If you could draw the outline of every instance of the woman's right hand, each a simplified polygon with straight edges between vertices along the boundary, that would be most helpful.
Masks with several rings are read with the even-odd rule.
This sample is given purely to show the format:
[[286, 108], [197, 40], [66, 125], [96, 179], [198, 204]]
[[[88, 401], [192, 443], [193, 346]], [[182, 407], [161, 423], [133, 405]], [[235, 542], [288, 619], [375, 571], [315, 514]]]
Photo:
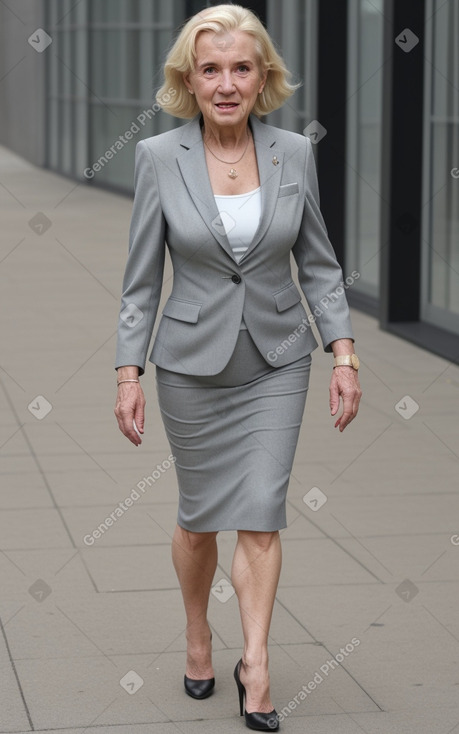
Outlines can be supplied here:
[[[142, 440], [134, 428], [134, 420], [140, 434], [144, 433], [144, 411], [146, 402], [142, 388], [138, 382], [122, 382], [117, 388], [118, 392], [114, 411], [121, 431], [133, 444], [137, 446], [141, 444]], [[129, 379], [129, 378], [118, 375], [118, 380]]]

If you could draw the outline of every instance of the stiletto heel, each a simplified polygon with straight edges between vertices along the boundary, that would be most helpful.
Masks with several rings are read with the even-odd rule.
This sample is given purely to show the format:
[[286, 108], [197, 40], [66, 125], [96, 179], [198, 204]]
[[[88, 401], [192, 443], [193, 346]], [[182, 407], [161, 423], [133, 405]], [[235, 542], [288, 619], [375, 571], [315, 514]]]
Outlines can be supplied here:
[[244, 712], [244, 699], [245, 689], [239, 678], [239, 670], [241, 661], [240, 660], [236, 667], [234, 673], [234, 677], [237, 685], [239, 697], [240, 716], [243, 716]]
[[248, 713], [244, 708], [244, 700], [246, 697], [246, 690], [240, 679], [240, 668], [242, 664], [242, 658], [236, 665], [234, 672], [234, 678], [236, 682], [239, 695], [240, 713], [241, 717], [244, 714], [247, 727], [253, 730], [262, 731], [277, 731], [279, 728], [279, 722], [277, 713], [275, 709], [268, 713], [258, 712], [254, 712]]
[[[184, 682], [185, 692], [194, 699], [201, 700], [209, 697], [212, 693], [215, 686], [215, 678], [195, 680], [190, 678], [185, 673]], [[209, 639], [212, 640], [212, 632]]]

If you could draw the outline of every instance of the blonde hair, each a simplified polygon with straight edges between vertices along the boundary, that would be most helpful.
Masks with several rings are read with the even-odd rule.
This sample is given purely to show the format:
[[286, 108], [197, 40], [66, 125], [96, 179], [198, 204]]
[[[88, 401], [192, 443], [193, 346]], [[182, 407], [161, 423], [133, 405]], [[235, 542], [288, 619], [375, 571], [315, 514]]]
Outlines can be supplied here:
[[[164, 65], [164, 83], [157, 93], [156, 100], [163, 110], [179, 118], [191, 119], [199, 113], [199, 108], [194, 95], [190, 94], [185, 84], [183, 76], [194, 70], [196, 58], [196, 42], [199, 34], [206, 31], [212, 31], [222, 36], [223, 44], [225, 35], [233, 31], [243, 31], [254, 37], [262, 73], [267, 70], [267, 78], [263, 93], [259, 95], [252, 111], [256, 116], [263, 116], [280, 107], [294, 92], [301, 85], [290, 83], [291, 74], [287, 68], [284, 61], [277, 51], [268, 33], [256, 15], [248, 9], [238, 5], [223, 4], [208, 8], [196, 14], [187, 21], [169, 52]], [[171, 87], [175, 93], [171, 95]]]

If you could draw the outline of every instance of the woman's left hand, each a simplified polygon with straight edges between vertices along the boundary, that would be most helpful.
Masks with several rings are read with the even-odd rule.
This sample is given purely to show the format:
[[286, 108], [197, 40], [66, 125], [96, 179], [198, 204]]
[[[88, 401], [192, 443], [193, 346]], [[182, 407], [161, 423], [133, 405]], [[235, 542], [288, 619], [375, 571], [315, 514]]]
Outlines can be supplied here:
[[357, 372], [352, 366], [338, 366], [333, 369], [330, 387], [330, 403], [331, 415], [334, 416], [338, 412], [341, 396], [343, 404], [343, 412], [338, 418], [335, 423], [335, 427], [339, 427], [341, 433], [357, 414], [362, 393]]

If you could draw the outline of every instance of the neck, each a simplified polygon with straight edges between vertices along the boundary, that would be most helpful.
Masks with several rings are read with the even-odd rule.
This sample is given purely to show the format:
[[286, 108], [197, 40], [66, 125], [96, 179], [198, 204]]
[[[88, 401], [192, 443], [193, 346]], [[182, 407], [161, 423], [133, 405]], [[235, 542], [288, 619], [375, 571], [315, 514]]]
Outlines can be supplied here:
[[234, 150], [246, 144], [249, 131], [248, 121], [244, 120], [240, 125], [222, 126], [216, 124], [209, 120], [204, 120], [203, 129], [203, 137], [206, 142], [224, 149]]

